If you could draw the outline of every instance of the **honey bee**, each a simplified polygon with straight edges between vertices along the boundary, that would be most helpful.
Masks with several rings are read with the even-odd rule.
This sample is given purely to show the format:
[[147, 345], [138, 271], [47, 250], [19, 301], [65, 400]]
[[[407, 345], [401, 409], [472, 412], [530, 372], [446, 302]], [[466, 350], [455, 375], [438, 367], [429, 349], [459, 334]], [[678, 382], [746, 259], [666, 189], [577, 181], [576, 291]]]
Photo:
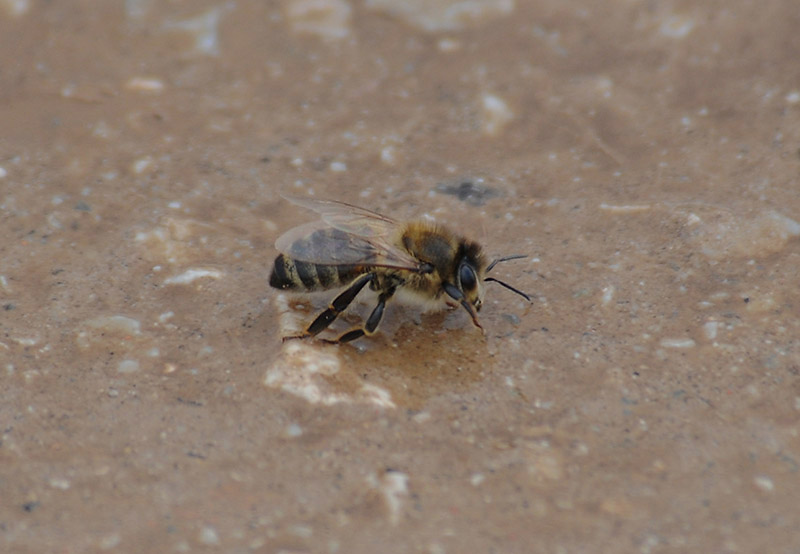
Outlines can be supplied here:
[[363, 208], [336, 201], [292, 197], [286, 196], [287, 200], [317, 213], [322, 221], [305, 224], [290, 230], [278, 238], [275, 244], [280, 253], [275, 260], [269, 283], [274, 288], [298, 292], [311, 292], [346, 287], [301, 334], [283, 339], [315, 337], [329, 326], [353, 301], [366, 285], [378, 294], [378, 302], [362, 326], [349, 330], [334, 340], [321, 339], [331, 343], [346, 343], [375, 332], [384, 314], [386, 303], [396, 295], [406, 300], [463, 307], [476, 327], [484, 331], [477, 317], [484, 298], [483, 281], [494, 281], [531, 302], [529, 296], [508, 284], [486, 275], [497, 263], [526, 257], [519, 255], [503, 257], [488, 263], [480, 245], [433, 223], [418, 221], [403, 223]]

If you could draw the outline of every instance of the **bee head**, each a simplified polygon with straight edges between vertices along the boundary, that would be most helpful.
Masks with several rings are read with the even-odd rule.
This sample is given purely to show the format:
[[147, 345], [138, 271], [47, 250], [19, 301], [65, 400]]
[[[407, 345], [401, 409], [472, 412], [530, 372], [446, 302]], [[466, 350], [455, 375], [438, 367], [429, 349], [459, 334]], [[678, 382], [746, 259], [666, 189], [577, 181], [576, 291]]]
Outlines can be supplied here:
[[483, 283], [487, 281], [493, 281], [530, 301], [530, 297], [526, 294], [500, 280], [486, 275], [497, 263], [514, 259], [525, 258], [521, 255], [503, 257], [495, 260], [488, 265], [479, 245], [474, 243], [464, 242], [460, 247], [459, 254], [456, 258], [456, 265], [454, 278], [455, 286], [444, 282], [444, 290], [452, 298], [458, 301], [471, 316], [474, 324], [479, 328], [483, 329], [478, 320], [476, 314], [482, 306], [484, 295]]
[[456, 275], [457, 287], [463, 294], [465, 300], [474, 307], [476, 311], [480, 311], [483, 302], [484, 294], [484, 288], [481, 280], [478, 275], [478, 268], [470, 260], [464, 259], [460, 263]]
[[452, 282], [443, 282], [443, 288], [447, 295], [461, 304], [471, 317], [473, 322], [478, 328], [483, 329], [478, 320], [476, 315], [482, 306], [484, 294], [483, 279], [485, 273], [486, 261], [478, 244], [464, 241], [459, 246], [458, 252], [455, 257], [451, 275]]
[[475, 243], [471, 243], [467, 242], [461, 246], [461, 255], [457, 257], [457, 266], [455, 275], [456, 286], [463, 295], [463, 298], [478, 311], [481, 309], [484, 297], [483, 279], [485, 272], [486, 262], [479, 245]]

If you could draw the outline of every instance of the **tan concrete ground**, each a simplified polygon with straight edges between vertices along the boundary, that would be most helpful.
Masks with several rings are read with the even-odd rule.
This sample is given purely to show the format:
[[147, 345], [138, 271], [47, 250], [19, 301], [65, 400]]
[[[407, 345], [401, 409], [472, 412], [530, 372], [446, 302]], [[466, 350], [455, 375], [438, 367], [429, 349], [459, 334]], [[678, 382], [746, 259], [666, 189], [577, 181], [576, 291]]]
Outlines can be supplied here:
[[[207, 2], [0, 0], [0, 550], [7, 552], [299, 552], [347, 553], [800, 552], [800, 337], [800, 63], [800, 14], [796, 2], [462, 1], [311, 0]], [[276, 236], [315, 216], [281, 199], [278, 192], [342, 199], [401, 219], [431, 217], [481, 241], [491, 256], [524, 253], [530, 257], [497, 266], [496, 275], [535, 297], [531, 304], [490, 282], [481, 320], [488, 333], [483, 338], [461, 309], [432, 315], [394, 305], [376, 337], [340, 347], [279, 340], [308, 321], [331, 296], [291, 298], [267, 287]], [[352, 324], [372, 307], [366, 299], [336, 329]]]

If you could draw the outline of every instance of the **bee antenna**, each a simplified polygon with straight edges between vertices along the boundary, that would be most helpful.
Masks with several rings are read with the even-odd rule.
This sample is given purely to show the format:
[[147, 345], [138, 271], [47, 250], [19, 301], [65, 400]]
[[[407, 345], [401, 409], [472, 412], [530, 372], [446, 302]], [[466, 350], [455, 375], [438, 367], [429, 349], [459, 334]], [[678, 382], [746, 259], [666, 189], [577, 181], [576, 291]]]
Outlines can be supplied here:
[[[496, 259], [490, 263], [486, 270], [487, 273], [498, 263], [516, 259], [526, 258], [526, 255], [511, 255]], [[497, 281], [494, 278], [493, 280]], [[504, 285], [507, 286], [509, 285]]]
[[486, 281], [491, 281], [496, 282], [502, 286], [526, 299], [529, 302], [531, 302], [531, 299], [529, 295], [502, 281], [498, 279], [490, 277], [488, 277], [483, 280]]

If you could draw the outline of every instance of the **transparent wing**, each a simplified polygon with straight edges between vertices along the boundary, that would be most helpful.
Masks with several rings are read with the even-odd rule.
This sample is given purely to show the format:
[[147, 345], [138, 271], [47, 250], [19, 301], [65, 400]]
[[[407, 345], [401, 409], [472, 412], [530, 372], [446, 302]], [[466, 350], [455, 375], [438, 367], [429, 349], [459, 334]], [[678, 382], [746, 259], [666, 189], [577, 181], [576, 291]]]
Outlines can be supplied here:
[[331, 200], [314, 199], [283, 195], [285, 199], [295, 204], [313, 211], [319, 214], [324, 222], [330, 226], [348, 233], [365, 237], [384, 237], [388, 239], [398, 230], [399, 223], [390, 218], [369, 210], [345, 203]]
[[313, 263], [331, 265], [358, 264], [399, 269], [419, 270], [422, 263], [403, 249], [391, 243], [400, 232], [399, 224], [393, 220], [371, 211], [335, 201], [314, 200], [286, 197], [290, 201], [319, 213], [324, 221], [309, 223], [293, 228], [278, 238], [275, 245], [278, 250], [293, 259]]

